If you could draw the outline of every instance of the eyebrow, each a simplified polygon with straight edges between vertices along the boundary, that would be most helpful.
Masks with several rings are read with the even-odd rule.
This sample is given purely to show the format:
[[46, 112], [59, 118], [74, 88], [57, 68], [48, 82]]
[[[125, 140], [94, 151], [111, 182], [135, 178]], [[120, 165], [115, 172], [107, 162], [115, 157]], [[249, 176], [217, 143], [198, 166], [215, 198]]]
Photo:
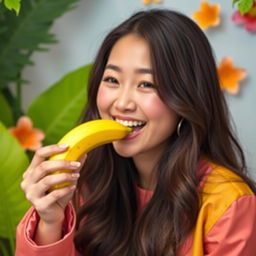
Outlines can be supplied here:
[[[153, 74], [153, 70], [148, 68], [137, 68], [135, 71], [136, 73], [141, 74]], [[113, 70], [117, 72], [122, 72], [122, 69], [118, 66], [112, 64], [108, 64], [105, 68], [105, 69], [109, 69]]]

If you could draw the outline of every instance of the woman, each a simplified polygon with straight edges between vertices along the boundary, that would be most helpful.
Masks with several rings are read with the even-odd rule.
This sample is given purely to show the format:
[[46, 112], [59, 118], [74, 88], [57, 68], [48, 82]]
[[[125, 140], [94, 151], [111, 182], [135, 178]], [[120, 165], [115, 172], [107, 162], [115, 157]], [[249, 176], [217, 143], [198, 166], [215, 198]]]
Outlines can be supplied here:
[[[104, 41], [96, 58], [90, 80], [89, 99], [83, 121], [98, 119], [113, 119], [126, 125], [133, 126], [133, 132], [124, 139], [93, 150], [79, 162], [60, 161], [45, 161], [45, 158], [65, 150], [67, 146], [51, 145], [38, 150], [24, 176], [22, 187], [33, 206], [20, 223], [17, 230], [17, 245], [16, 256], [27, 255], [91, 255], [110, 256], [125, 255], [152, 256], [225, 255], [234, 256], [243, 255], [250, 256], [255, 252], [256, 224], [255, 218], [256, 208], [255, 185], [246, 175], [246, 168], [243, 153], [231, 130], [226, 103], [220, 89], [216, 68], [210, 45], [204, 34], [193, 21], [181, 14], [167, 10], [152, 10], [137, 13], [110, 32]], [[49, 187], [65, 181], [72, 181], [73, 185], [47, 193]], [[46, 175], [57, 169], [69, 169], [74, 170], [73, 174]], [[73, 203], [69, 202], [73, 196]]]

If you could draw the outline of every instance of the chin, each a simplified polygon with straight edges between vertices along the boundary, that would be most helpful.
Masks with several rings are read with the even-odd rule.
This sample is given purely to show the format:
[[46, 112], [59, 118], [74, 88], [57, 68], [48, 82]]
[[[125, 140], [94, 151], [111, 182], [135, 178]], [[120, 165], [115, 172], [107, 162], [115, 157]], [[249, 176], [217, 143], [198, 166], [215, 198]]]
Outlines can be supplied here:
[[127, 158], [133, 157], [134, 155], [130, 150], [126, 150], [129, 148], [125, 147], [120, 147], [114, 144], [113, 146], [116, 153], [121, 156]]
[[115, 149], [115, 152], [119, 155], [123, 157], [127, 158], [134, 157], [132, 156], [134, 155], [129, 152], [118, 150]]

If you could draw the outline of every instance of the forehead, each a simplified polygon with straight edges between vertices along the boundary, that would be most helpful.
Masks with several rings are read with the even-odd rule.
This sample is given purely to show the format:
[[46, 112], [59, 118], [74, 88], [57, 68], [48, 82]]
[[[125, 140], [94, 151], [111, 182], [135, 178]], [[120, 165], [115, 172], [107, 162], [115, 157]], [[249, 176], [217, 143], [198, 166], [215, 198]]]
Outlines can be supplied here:
[[149, 46], [146, 40], [136, 34], [129, 34], [127, 35], [122, 37], [116, 42], [111, 51], [107, 62], [116, 65], [119, 63], [129, 63], [135, 65], [146, 65], [146, 68], [147, 67], [151, 66], [150, 53]]

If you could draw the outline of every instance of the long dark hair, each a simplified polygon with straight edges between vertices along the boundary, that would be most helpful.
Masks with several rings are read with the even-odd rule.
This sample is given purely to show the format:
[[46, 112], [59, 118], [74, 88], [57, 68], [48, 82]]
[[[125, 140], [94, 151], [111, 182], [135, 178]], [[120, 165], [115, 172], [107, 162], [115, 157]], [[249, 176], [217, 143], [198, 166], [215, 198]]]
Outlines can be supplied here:
[[[74, 199], [77, 212], [77, 229], [75, 237], [75, 244], [78, 251], [83, 255], [104, 256], [128, 256], [132, 255], [146, 256], [157, 255], [174, 256], [187, 235], [191, 232], [195, 224], [200, 205], [200, 201], [197, 188], [200, 178], [197, 174], [198, 162], [202, 156], [233, 171], [243, 178], [255, 192], [254, 184], [246, 175], [246, 169], [244, 155], [237, 141], [234, 136], [229, 122], [227, 106], [219, 85], [214, 58], [207, 38], [197, 25], [187, 17], [177, 12], [157, 9], [137, 13], [110, 32], [104, 40], [96, 58], [93, 69], [91, 74], [87, 108], [83, 121], [100, 118], [97, 108], [96, 101], [97, 93], [110, 52], [117, 40], [130, 33], [134, 33], [145, 39], [149, 44], [155, 83], [159, 86], [159, 94], [164, 103], [184, 119], [180, 136], [173, 134], [169, 140], [169, 144], [155, 169], [157, 180], [156, 188], [152, 197], [141, 213], [138, 208], [138, 200], [136, 191], [137, 171], [132, 159], [119, 156], [114, 150], [111, 144], [98, 148], [90, 152], [85, 166], [81, 174], [76, 195]], [[80, 207], [81, 198], [85, 203]]]

